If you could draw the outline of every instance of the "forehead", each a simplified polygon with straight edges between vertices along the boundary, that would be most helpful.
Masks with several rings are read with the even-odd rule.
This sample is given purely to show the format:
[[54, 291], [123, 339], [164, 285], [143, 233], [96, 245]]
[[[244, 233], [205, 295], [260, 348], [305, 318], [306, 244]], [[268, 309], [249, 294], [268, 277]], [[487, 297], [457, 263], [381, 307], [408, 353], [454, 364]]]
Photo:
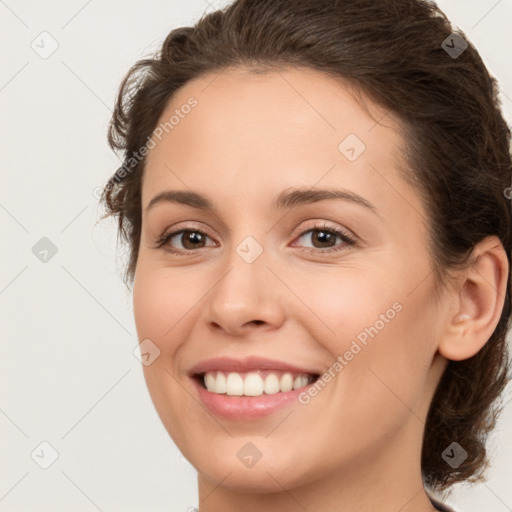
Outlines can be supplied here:
[[[246, 146], [255, 147], [272, 142], [284, 150], [288, 142], [293, 143], [299, 136], [307, 137], [312, 143], [325, 141], [323, 150], [330, 148], [349, 133], [354, 133], [364, 142], [372, 143], [377, 139], [387, 138], [396, 145], [402, 142], [399, 133], [400, 125], [392, 113], [382, 108], [348, 82], [308, 68], [289, 68], [278, 70], [256, 71], [244, 68], [229, 68], [206, 74], [190, 81], [177, 90], [161, 114], [157, 127], [164, 139], [177, 141], [186, 136], [188, 141], [200, 141], [203, 147], [208, 148], [210, 140], [214, 146], [223, 141], [223, 135], [229, 132], [232, 140], [240, 142], [245, 138]], [[378, 121], [382, 121], [389, 129], [375, 137], [372, 133]], [[196, 104], [192, 109], [188, 106], [193, 100]]]
[[398, 179], [397, 167], [402, 164], [400, 149], [404, 143], [397, 119], [345, 82], [311, 69], [293, 68], [255, 73], [245, 69], [231, 68], [201, 76], [189, 82], [176, 92], [164, 110], [157, 125], [158, 137], [152, 136], [156, 144], [147, 155], [142, 198], [143, 207], [147, 205], [153, 195], [164, 188], [197, 189], [208, 192], [232, 194], [234, 184], [239, 184], [239, 190], [245, 199], [252, 194], [263, 196], [274, 188], [276, 193], [291, 185], [314, 187], [316, 183], [327, 186], [343, 185], [351, 189], [366, 189], [369, 195], [377, 195], [384, 175], [392, 182]]

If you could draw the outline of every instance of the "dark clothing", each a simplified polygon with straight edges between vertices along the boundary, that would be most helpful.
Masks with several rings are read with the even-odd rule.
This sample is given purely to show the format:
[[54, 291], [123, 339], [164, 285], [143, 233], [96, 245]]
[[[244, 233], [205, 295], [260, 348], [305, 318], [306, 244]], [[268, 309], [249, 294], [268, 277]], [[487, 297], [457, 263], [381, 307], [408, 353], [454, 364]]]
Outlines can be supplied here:
[[436, 509], [442, 512], [455, 512], [453, 509], [444, 504], [429, 496], [429, 498], [433, 505]]

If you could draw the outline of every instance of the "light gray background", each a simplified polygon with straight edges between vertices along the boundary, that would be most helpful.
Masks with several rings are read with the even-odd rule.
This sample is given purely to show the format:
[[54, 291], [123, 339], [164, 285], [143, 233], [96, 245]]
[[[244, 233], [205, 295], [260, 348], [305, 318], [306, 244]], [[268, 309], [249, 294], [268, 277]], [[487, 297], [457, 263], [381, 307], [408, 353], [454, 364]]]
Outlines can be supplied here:
[[[106, 144], [106, 129], [120, 81], [132, 63], [156, 50], [172, 27], [192, 24], [204, 13], [227, 3], [202, 0], [172, 1], [63, 1], [29, 2], [0, 0], [0, 121], [1, 159], [0, 220], [3, 251], [0, 275], [1, 341], [0, 366], [0, 511], [152, 511], [183, 512], [197, 505], [196, 472], [178, 451], [160, 422], [146, 388], [140, 363], [132, 353], [137, 341], [130, 295], [121, 280], [122, 253], [116, 253], [116, 231], [113, 221], [97, 222], [101, 214], [95, 194], [120, 164]], [[512, 0], [441, 0], [440, 5], [476, 46], [493, 74], [500, 80], [503, 107], [510, 125], [512, 117], [512, 90], [511, 41]], [[495, 455], [489, 481], [470, 489], [458, 486], [449, 501], [460, 512], [512, 512], [512, 435], [512, 402], [509, 402], [489, 445]], [[45, 30], [58, 42], [58, 50], [45, 60], [30, 47]], [[48, 237], [59, 251], [44, 264], [31, 251], [42, 237]], [[59, 453], [56, 461], [46, 470], [36, 464], [50, 461], [51, 449], [39, 444], [45, 440]]]

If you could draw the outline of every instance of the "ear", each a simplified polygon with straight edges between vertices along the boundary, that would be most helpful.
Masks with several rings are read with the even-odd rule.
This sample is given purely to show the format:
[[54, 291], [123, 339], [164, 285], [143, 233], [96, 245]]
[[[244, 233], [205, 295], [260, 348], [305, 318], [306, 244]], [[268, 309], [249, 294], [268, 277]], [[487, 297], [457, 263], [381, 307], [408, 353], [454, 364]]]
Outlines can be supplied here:
[[509, 266], [506, 253], [500, 240], [495, 236], [489, 236], [477, 244], [473, 250], [471, 257], [472, 263], [470, 267], [459, 272], [458, 286], [443, 299], [450, 302], [445, 325], [438, 347], [439, 352], [449, 360], [462, 360], [472, 357], [482, 348], [492, 335], [500, 319], [504, 305], [509, 274]]

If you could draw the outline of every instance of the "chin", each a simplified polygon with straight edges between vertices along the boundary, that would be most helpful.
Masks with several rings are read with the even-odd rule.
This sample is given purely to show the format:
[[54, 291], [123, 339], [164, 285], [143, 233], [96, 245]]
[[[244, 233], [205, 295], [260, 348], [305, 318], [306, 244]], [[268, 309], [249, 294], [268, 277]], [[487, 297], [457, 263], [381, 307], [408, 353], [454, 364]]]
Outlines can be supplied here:
[[223, 488], [236, 492], [265, 494], [269, 493], [282, 492], [283, 488], [288, 489], [298, 487], [307, 483], [308, 477], [301, 469], [305, 465], [297, 461], [285, 460], [288, 458], [275, 453], [271, 456], [264, 455], [249, 468], [239, 460], [234, 451], [234, 457], [212, 453], [211, 459], [198, 461], [193, 459], [189, 461], [196, 469], [201, 477], [207, 480], [215, 486], [221, 484]]
[[287, 478], [285, 481], [280, 475], [276, 477], [277, 471], [266, 470], [263, 466], [258, 469], [254, 468], [242, 468], [234, 466], [230, 468], [224, 466], [222, 470], [216, 470], [216, 468], [208, 468], [207, 472], [199, 472], [202, 477], [211, 482], [215, 486], [221, 484], [223, 488], [228, 489], [233, 492], [242, 493], [270, 494], [280, 492], [285, 488], [288, 489], [296, 486]]

